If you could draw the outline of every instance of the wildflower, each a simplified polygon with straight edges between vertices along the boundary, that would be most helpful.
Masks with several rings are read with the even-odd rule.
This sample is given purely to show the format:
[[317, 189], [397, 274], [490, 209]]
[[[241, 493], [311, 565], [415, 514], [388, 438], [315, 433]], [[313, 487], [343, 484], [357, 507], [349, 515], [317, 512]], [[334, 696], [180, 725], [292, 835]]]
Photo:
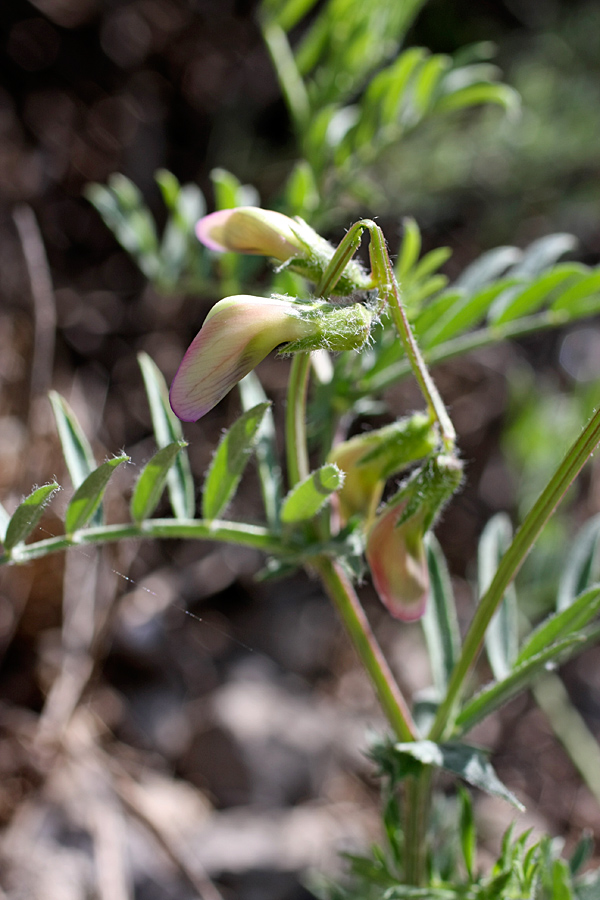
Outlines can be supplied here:
[[290, 218], [277, 212], [256, 207], [240, 207], [215, 212], [200, 219], [196, 226], [196, 234], [199, 240], [210, 249], [219, 252], [231, 251], [255, 255], [265, 255], [284, 262], [296, 256], [308, 254], [308, 248], [299, 236], [299, 226]]
[[284, 343], [286, 352], [308, 351], [323, 348], [335, 351], [358, 349], [368, 340], [373, 313], [359, 302], [342, 308], [323, 302], [301, 302], [279, 297], [264, 298], [247, 295], [239, 295], [222, 299], [210, 310], [200, 331], [188, 349], [171, 386], [170, 400], [173, 411], [184, 421], [196, 421], [216, 405], [238, 382], [276, 347]]
[[421, 510], [398, 526], [407, 505], [407, 500], [398, 504], [389, 506], [378, 516], [368, 534], [366, 550], [366, 556], [375, 588], [380, 599], [392, 616], [404, 621], [416, 621], [424, 614], [429, 589], [429, 576], [424, 544], [424, 515]]
[[429, 590], [429, 577], [423, 536], [433, 525], [443, 506], [460, 485], [462, 478], [462, 464], [456, 457], [440, 454], [430, 459], [409, 478], [376, 518], [367, 535], [366, 556], [376, 591], [391, 615], [405, 621], [415, 621], [423, 615]]
[[431, 423], [429, 416], [422, 413], [416, 413], [392, 424], [351, 438], [335, 446], [328, 456], [328, 461], [336, 463], [346, 474], [344, 486], [337, 496], [341, 521], [344, 525], [351, 516], [358, 513], [370, 517], [380, 501], [385, 481], [412, 463], [429, 455], [435, 448], [439, 440], [436, 427]]
[[[306, 278], [316, 283], [320, 281], [334, 253], [334, 247], [299, 217], [293, 219], [277, 212], [256, 207], [239, 207], [215, 212], [201, 218], [196, 225], [196, 234], [199, 240], [210, 249], [217, 252], [234, 252], [271, 257]], [[336, 284], [336, 294], [347, 295], [357, 290], [366, 290], [373, 287], [371, 278], [367, 275], [358, 261], [350, 259]]]
[[211, 409], [247, 374], [278, 345], [308, 336], [313, 330], [310, 323], [298, 316], [294, 303], [274, 298], [263, 298], [247, 295], [239, 295], [222, 299], [210, 310], [200, 331], [186, 352], [171, 387], [170, 396], [171, 406], [178, 417], [185, 421], [196, 421]]

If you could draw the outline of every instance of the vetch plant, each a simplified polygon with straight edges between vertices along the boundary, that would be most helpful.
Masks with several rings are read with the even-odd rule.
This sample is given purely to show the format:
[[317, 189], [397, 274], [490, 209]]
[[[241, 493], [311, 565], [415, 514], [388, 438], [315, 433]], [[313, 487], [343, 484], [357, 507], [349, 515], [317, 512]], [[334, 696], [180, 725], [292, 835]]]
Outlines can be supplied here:
[[[542, 705], [556, 667], [599, 640], [600, 585], [594, 563], [600, 530], [597, 519], [588, 524], [569, 547], [554, 610], [534, 627], [518, 619], [518, 572], [542, 529], [600, 441], [600, 410], [593, 414], [515, 531], [504, 514], [492, 518], [480, 538], [473, 615], [461, 634], [446, 560], [432, 532], [438, 516], [465, 478], [454, 425], [429, 369], [436, 363], [513, 337], [586, 319], [600, 310], [600, 269], [561, 259], [576, 246], [570, 234], [547, 235], [524, 248], [503, 246], [485, 252], [452, 281], [440, 270], [451, 254], [444, 246], [422, 254], [419, 225], [407, 218], [393, 265], [382, 230], [371, 217], [354, 223], [336, 248], [320, 234], [358, 205], [375, 217], [386, 198], [370, 175], [381, 154], [426, 120], [488, 102], [514, 113], [519, 100], [485, 60], [490, 47], [481, 44], [454, 58], [403, 44], [423, 0], [321, 3], [263, 0], [260, 24], [289, 112], [299, 151], [275, 210], [259, 208], [256, 192], [220, 168], [212, 172], [216, 210], [209, 215], [197, 185], [182, 185], [165, 169], [155, 175], [168, 215], [161, 236], [139, 190], [122, 174], [87, 189], [89, 199], [156, 289], [163, 294], [189, 291], [217, 298], [180, 364], [169, 393], [161, 372], [145, 353], [139, 359], [158, 449], [139, 474], [130, 499], [130, 522], [106, 524], [102, 497], [113, 473], [128, 458], [124, 453], [97, 465], [82, 429], [64, 398], [52, 393], [52, 407], [74, 493], [66, 508], [64, 534], [38, 541], [35, 527], [60, 486], [54, 481], [37, 488], [10, 515], [0, 507], [1, 564], [23, 564], [61, 550], [125, 540], [180, 538], [226, 542], [258, 549], [266, 556], [265, 574], [278, 577], [302, 567], [321, 580], [372, 683], [388, 724], [388, 733], [372, 741], [369, 752], [382, 783], [383, 843], [366, 856], [350, 857], [348, 883], [314, 885], [319, 896], [333, 900], [525, 900], [596, 900], [600, 891], [599, 873], [580, 874], [591, 847], [584, 837], [567, 863], [549, 837], [533, 843], [510, 828], [490, 871], [479, 871], [470, 788], [486, 791], [521, 809], [518, 799], [497, 777], [486, 752], [468, 741], [471, 729], [532, 684]], [[422, 628], [432, 676], [427, 698], [405, 696], [370, 626], [356, 589], [369, 577], [389, 616], [388, 628]], [[209, 413], [238, 384], [243, 412], [222, 436], [203, 481], [200, 518], [187, 450], [199, 426], [189, 425]], [[285, 413], [285, 466], [277, 454], [272, 407], [253, 369], [277, 348], [290, 362]], [[382, 392], [410, 375], [415, 379], [423, 404], [382, 427], [351, 433], [362, 416], [382, 411]], [[251, 458], [256, 459], [264, 509], [262, 522], [235, 521], [225, 516]], [[435, 776], [440, 770], [460, 783], [450, 815], [452, 839], [441, 823]], [[272, 291], [246, 277], [244, 256], [269, 258], [276, 267]], [[153, 517], [166, 488], [173, 517]], [[362, 240], [368, 241], [368, 266], [354, 259]], [[309, 10], [300, 41], [293, 47], [290, 35]], [[590, 765], [580, 756], [575, 760], [590, 785]], [[484, 649], [491, 672], [477, 667]]]
[[[66, 511], [64, 536], [25, 543], [58, 487], [55, 482], [36, 488], [6, 521], [0, 563], [17, 564], [70, 547], [134, 538], [182, 538], [230, 542], [258, 548], [268, 556], [271, 573], [304, 565], [318, 576], [336, 608], [377, 693], [391, 732], [371, 749], [385, 787], [384, 824], [389, 846], [372, 859], [353, 860], [355, 887], [340, 895], [336, 886], [320, 886], [323, 897], [550, 897], [547, 885], [561, 883], [564, 897], [586, 897], [584, 887], [544, 841], [525, 852], [525, 842], [508, 834], [496, 870], [483, 876], [476, 868], [471, 804], [463, 790], [460, 823], [463, 863], [444, 870], [436, 859], [432, 812], [432, 784], [437, 769], [521, 807], [518, 801], [498, 779], [484, 751], [464, 741], [468, 730], [548, 670], [600, 637], [593, 622], [600, 605], [600, 585], [587, 583], [581, 571], [568, 598], [561, 594], [560, 608], [520, 642], [506, 604], [515, 603], [510, 588], [521, 564], [559, 501], [600, 440], [600, 411], [591, 418], [515, 534], [493, 520], [482, 541], [480, 599], [464, 638], [458, 633], [453, 597], [442, 554], [430, 534], [438, 513], [460, 487], [463, 475], [453, 424], [427, 366], [405, 308], [381, 229], [370, 219], [352, 225], [337, 249], [319, 237], [313, 248], [307, 230], [300, 245], [291, 242], [297, 224], [278, 213], [240, 211], [242, 235], [250, 221], [253, 240], [234, 240], [248, 252], [261, 250], [281, 263], [281, 238], [292, 255], [285, 261], [301, 269], [308, 260], [316, 282], [311, 296], [307, 285], [300, 297], [238, 295], [217, 301], [185, 356], [171, 388], [170, 407], [163, 378], [147, 355], [139, 357], [159, 449], [141, 472], [131, 496], [131, 524], [107, 525], [102, 520], [102, 497], [113, 471], [129, 458], [122, 454], [95, 467], [85, 437], [66, 402], [56, 394], [51, 399], [67, 464], [76, 489]], [[376, 370], [380, 356], [398, 363], [398, 346], [421, 391], [424, 408], [382, 428], [348, 438], [339, 432], [340, 411], [332, 408], [337, 440], [322, 450], [322, 462], [311, 468], [306, 423], [312, 352], [336, 352], [332, 380], [341, 382], [363, 356], [368, 357], [365, 372]], [[393, 621], [422, 622], [436, 691], [426, 713], [403, 694], [369, 624], [354, 585], [364, 577], [365, 562], [393, 627], [408, 627]], [[201, 520], [194, 518], [194, 492], [179, 418], [193, 421], [204, 415], [239, 382], [246, 410], [223, 436], [204, 480]], [[268, 403], [252, 370], [276, 346], [291, 357], [286, 412], [287, 493], [282, 496]], [[260, 525], [221, 519], [254, 452], [258, 459], [267, 522]], [[230, 250], [223, 220], [207, 217], [196, 230], [211, 247]], [[484, 643], [487, 647], [495, 679], [473, 694], [472, 675]], [[151, 518], [166, 485], [169, 490], [174, 519]], [[364, 235], [369, 239], [370, 273], [352, 259]], [[384, 487], [391, 477], [402, 478], [395, 494], [382, 504]], [[372, 394], [367, 378], [357, 390]], [[339, 292], [339, 282], [354, 289]], [[224, 220], [235, 221], [235, 209]]]

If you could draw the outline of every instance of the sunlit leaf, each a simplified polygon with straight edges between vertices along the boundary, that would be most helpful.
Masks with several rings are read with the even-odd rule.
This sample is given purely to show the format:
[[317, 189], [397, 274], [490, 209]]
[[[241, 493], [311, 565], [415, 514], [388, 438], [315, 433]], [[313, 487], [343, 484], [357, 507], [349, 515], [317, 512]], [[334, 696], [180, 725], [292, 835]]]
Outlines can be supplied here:
[[130, 457], [123, 454], [103, 463], [86, 478], [76, 490], [67, 508], [65, 516], [65, 529], [67, 534], [72, 534], [86, 525], [99, 507], [109, 481], [115, 469], [124, 462], [129, 461]]
[[246, 412], [225, 432], [218, 446], [206, 476], [202, 500], [203, 516], [207, 519], [214, 519], [219, 515], [234, 496], [245, 468], [256, 443], [262, 421], [271, 403], [263, 402]]
[[75, 490], [82, 482], [95, 468], [96, 464], [91, 447], [73, 411], [65, 399], [53, 390], [49, 395], [66, 464], [73, 486]]
[[[171, 410], [168, 399], [168, 392], [164, 377], [152, 359], [146, 353], [140, 353], [138, 357], [150, 409], [155, 439], [160, 449], [174, 442], [183, 441], [183, 436], [181, 423]], [[193, 518], [195, 510], [195, 492], [188, 455], [183, 449], [177, 456], [174, 465], [168, 470], [167, 481], [171, 506], [175, 518]]]
[[531, 657], [541, 652], [546, 648], [567, 637], [574, 632], [582, 630], [594, 617], [600, 609], [600, 585], [596, 585], [586, 590], [566, 607], [546, 619], [532, 632], [524, 643], [514, 664], [519, 665], [525, 662]]
[[427, 557], [430, 580], [430, 595], [424, 616], [421, 621], [427, 643], [429, 659], [435, 685], [441, 697], [445, 693], [451, 673], [454, 667], [460, 646], [460, 638], [454, 596], [445, 558], [435, 538], [430, 534], [427, 545]]
[[498, 778], [485, 752], [478, 748], [456, 742], [438, 744], [428, 740], [419, 740], [409, 743], [396, 743], [393, 749], [400, 759], [404, 758], [406, 764], [410, 760], [444, 770], [460, 777], [468, 783], [494, 796], [501, 797], [523, 812], [524, 807], [506, 786]]
[[55, 481], [33, 490], [31, 494], [21, 502], [11, 517], [7, 525], [3, 543], [5, 550], [9, 553], [18, 544], [25, 540], [34, 529], [41, 517], [45, 507], [60, 487]]
[[130, 507], [132, 518], [139, 523], [151, 516], [157, 506], [164, 489], [170, 468], [174, 463], [178, 454], [187, 444], [183, 441], [175, 441], [159, 450], [144, 466], [136, 483], [132, 497]]
[[477, 723], [505, 704], [510, 699], [527, 687], [550, 667], [564, 661], [586, 643], [586, 637], [582, 635], [571, 635], [570, 637], [550, 647], [513, 669], [507, 677], [499, 682], [495, 682], [485, 687], [464, 705], [456, 720], [456, 729], [459, 734], [467, 732]]
[[284, 499], [281, 511], [281, 520], [287, 524], [308, 520], [314, 517], [329, 499], [333, 493], [342, 486], [344, 479], [344, 473], [334, 464], [326, 464], [313, 472], [293, 488]]
[[[499, 680], [503, 679], [510, 671], [518, 653], [518, 619], [516, 593], [513, 585], [510, 585], [491, 621], [485, 636], [486, 651], [495, 677]], [[494, 577], [501, 559], [510, 545], [512, 538], [512, 526], [507, 515], [500, 513], [493, 517], [487, 524], [480, 538], [478, 552], [478, 584], [479, 598], [483, 597]]]

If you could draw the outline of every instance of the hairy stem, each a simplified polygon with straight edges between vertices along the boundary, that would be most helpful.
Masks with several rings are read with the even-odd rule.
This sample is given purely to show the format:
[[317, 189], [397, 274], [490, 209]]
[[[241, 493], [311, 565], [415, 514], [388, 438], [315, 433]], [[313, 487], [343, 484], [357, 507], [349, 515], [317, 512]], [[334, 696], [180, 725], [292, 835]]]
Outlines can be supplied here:
[[289, 484], [291, 488], [309, 474], [309, 467], [306, 432], [306, 403], [309, 373], [310, 369], [310, 353], [298, 353], [293, 356], [288, 385], [285, 429], [286, 433], [286, 448]]
[[418, 733], [405, 700], [372, 631], [356, 592], [339, 563], [325, 557], [320, 557], [312, 565], [317, 571], [328, 594], [336, 607], [357, 652], [372, 682], [389, 723], [399, 740], [403, 742], [415, 740]]
[[286, 548], [285, 542], [267, 528], [243, 523], [227, 522], [216, 520], [150, 519], [139, 524], [123, 524], [86, 528], [69, 535], [62, 535], [25, 545], [19, 545], [13, 549], [12, 553], [0, 556], [0, 564], [23, 563], [74, 547], [112, 543], [126, 539], [156, 538], [179, 538], [234, 543], [258, 549], [267, 553], [280, 554], [285, 552]]

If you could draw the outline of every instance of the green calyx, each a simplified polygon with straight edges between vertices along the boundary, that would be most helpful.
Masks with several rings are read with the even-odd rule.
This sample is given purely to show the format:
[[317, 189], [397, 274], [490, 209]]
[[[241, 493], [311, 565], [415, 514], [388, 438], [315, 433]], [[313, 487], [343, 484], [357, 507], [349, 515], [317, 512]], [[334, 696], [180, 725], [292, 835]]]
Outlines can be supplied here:
[[317, 302], [308, 304], [298, 305], [299, 318], [311, 325], [312, 330], [311, 334], [289, 343], [282, 349], [284, 353], [306, 352], [319, 349], [324, 349], [334, 352], [359, 350], [367, 344], [376, 314], [364, 304], [356, 303], [346, 306], [338, 306], [325, 302]]
[[401, 503], [405, 504], [397, 523], [397, 528], [419, 512], [423, 517], [423, 532], [429, 530], [446, 503], [461, 485], [463, 477], [463, 464], [457, 457], [445, 454], [439, 454], [429, 459], [422, 467], [415, 471], [390, 500], [386, 506], [391, 508]]

